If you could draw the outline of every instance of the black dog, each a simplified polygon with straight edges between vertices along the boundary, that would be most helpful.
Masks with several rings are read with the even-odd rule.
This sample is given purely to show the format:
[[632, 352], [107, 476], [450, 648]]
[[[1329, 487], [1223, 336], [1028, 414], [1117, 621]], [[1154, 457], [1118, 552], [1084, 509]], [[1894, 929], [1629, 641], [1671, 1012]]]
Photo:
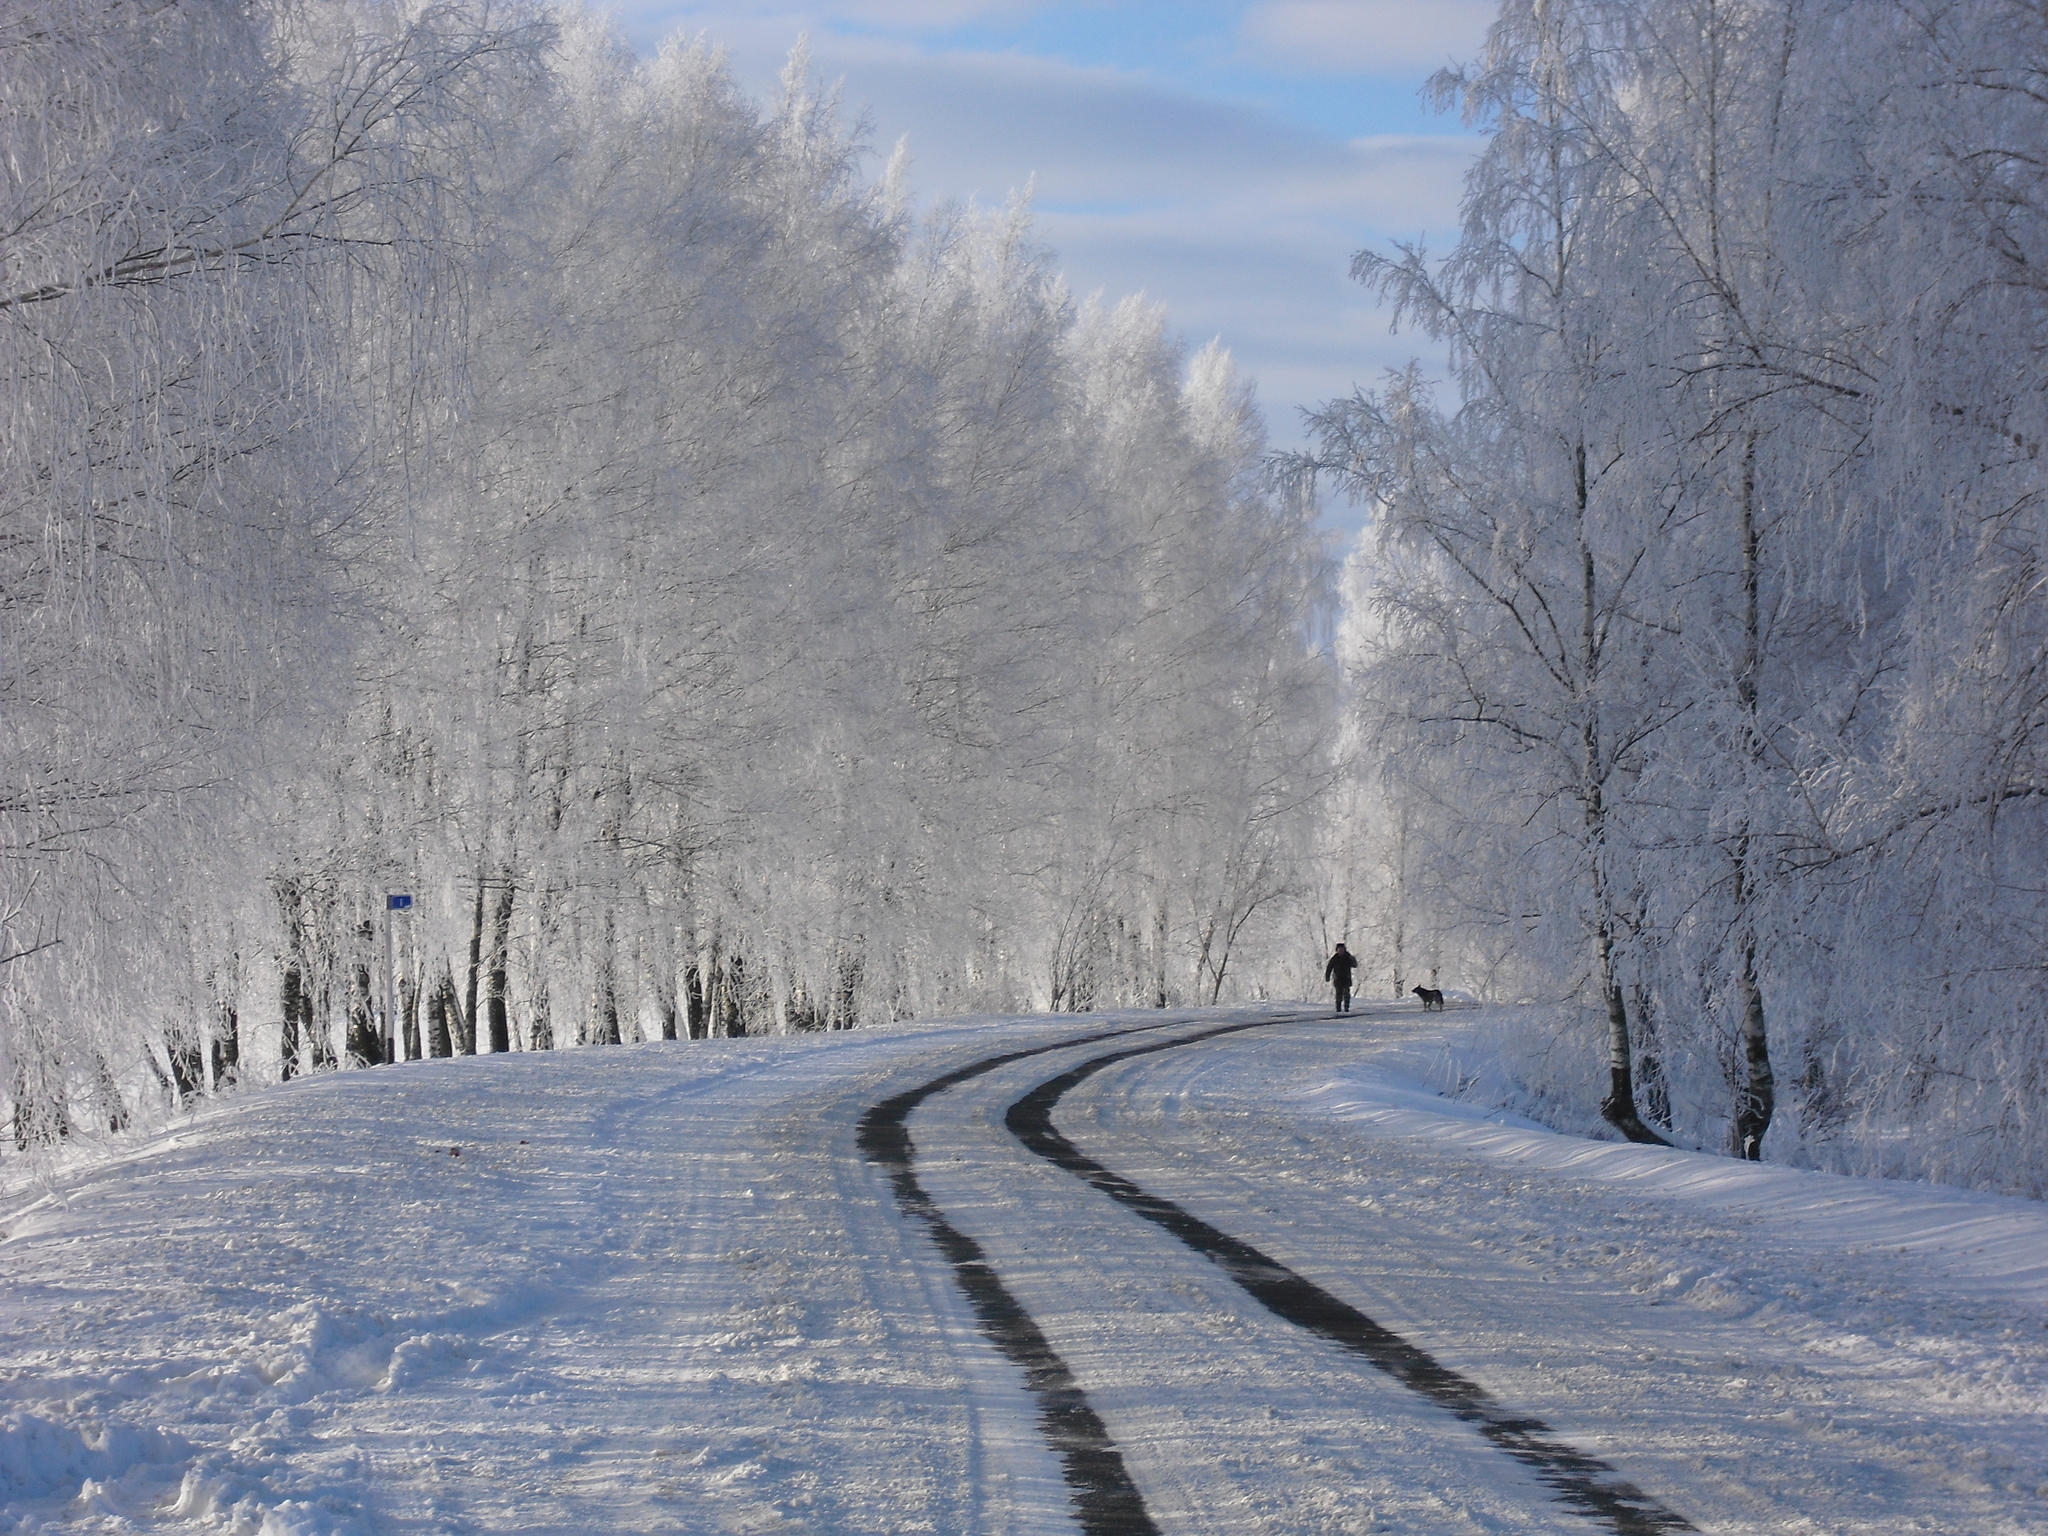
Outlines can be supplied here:
[[1411, 990], [1421, 999], [1423, 1011], [1444, 1011], [1444, 998], [1442, 990], [1417, 986]]

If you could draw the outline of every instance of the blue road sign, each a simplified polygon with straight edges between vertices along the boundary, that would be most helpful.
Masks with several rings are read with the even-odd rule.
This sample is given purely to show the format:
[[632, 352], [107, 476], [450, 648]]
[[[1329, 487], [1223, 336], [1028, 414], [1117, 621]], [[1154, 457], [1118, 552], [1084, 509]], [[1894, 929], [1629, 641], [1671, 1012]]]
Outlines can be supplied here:
[[387, 910], [394, 911], [403, 911], [408, 910], [412, 907], [414, 897], [410, 894], [387, 894]]

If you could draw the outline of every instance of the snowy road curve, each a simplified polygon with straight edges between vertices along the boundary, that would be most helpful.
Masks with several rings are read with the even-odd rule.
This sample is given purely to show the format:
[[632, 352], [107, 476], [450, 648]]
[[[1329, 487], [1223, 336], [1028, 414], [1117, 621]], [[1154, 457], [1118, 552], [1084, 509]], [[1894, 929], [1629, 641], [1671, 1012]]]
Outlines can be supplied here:
[[1189, 1036], [1128, 1047], [1094, 1057], [1033, 1089], [1009, 1109], [1004, 1123], [1029, 1149], [1162, 1228], [1195, 1253], [1218, 1264], [1238, 1286], [1276, 1316], [1364, 1360], [1477, 1431], [1487, 1441], [1530, 1469], [1564, 1504], [1623, 1536], [1653, 1536], [1658, 1531], [1692, 1530], [1690, 1524], [1617, 1477], [1611, 1467], [1557, 1441], [1541, 1420], [1503, 1410], [1482, 1388], [1260, 1250], [1196, 1218], [1178, 1205], [1142, 1188], [1083, 1153], [1052, 1124], [1052, 1115], [1067, 1092], [1104, 1068], [1136, 1057], [1197, 1044], [1267, 1024], [1217, 1025]]
[[[822, 1039], [717, 1042], [424, 1064], [249, 1093], [109, 1155], [84, 1156], [0, 1194], [0, 1531], [462, 1532], [466, 1531], [1527, 1532], [1652, 1529], [1673, 1510], [1703, 1532], [2048, 1532], [2048, 1224], [2031, 1204], [1579, 1142], [1476, 1118], [1419, 1092], [1400, 1070], [1447, 1022], [1403, 1009], [1333, 1020], [1268, 1009], [936, 1024]], [[1036, 1332], [1121, 1467], [1132, 1501], [1091, 1514], [1046, 1427], [1044, 1382], [1006, 1356], [877, 1138], [877, 1110], [896, 1101], [917, 1192]], [[1259, 1274], [1374, 1340], [1383, 1359], [1260, 1302]], [[1427, 1362], [1453, 1401], [1405, 1382]], [[1516, 1427], [1545, 1455], [1503, 1453]]]

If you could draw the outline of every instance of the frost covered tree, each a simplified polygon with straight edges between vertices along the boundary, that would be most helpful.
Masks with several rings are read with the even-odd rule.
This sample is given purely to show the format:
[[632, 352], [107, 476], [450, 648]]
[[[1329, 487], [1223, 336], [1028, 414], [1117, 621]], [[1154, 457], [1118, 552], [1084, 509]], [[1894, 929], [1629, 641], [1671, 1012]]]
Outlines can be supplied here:
[[317, 655], [344, 645], [333, 611], [350, 549], [376, 515], [360, 465], [347, 314], [366, 269], [425, 281], [437, 267], [436, 237], [419, 226], [457, 162], [422, 166], [410, 153], [462, 121], [469, 104], [456, 84], [525, 46], [518, 35], [438, 12], [338, 43], [316, 15], [214, 4], [163, 7], [112, 2], [40, 5], [3, 22], [8, 155], [1, 188], [0, 319], [9, 419], [0, 465], [6, 791], [0, 873], [5, 999], [18, 1131], [65, 1118], [40, 1096], [86, 1093], [111, 1120], [117, 1081], [143, 1062], [176, 1093], [191, 1093], [241, 1061], [235, 1000], [241, 895], [265, 885], [264, 860], [244, 834], [252, 799], [338, 697]]
[[[1809, 0], [1509, 0], [1479, 65], [1439, 81], [1494, 137], [1470, 178], [1463, 238], [1446, 260], [1361, 258], [1360, 271], [1453, 343], [1455, 396], [1440, 409], [1413, 376], [1323, 412], [1321, 460], [1374, 505], [1381, 538], [1357, 559], [1369, 623], [1354, 626], [1358, 729], [1408, 755], [1377, 787], [1387, 815], [1460, 859], [1460, 959], [1516, 995], [1605, 997], [1610, 1065], [1624, 1008], [1655, 1080], [1646, 1091], [1677, 1132], [1747, 1154], [1928, 1174], [2039, 1192], [2048, 1167], [2039, 1139], [2041, 1007], [2016, 981], [2040, 954], [2038, 707], [2039, 524], [2035, 378], [2043, 319], [2029, 265], [2038, 214], [2040, 11], [2003, 1], [1871, 9]], [[1595, 643], [1548, 686], [1602, 697], [1601, 859], [1528, 808], [1588, 792], [1506, 739], [1556, 740], [1523, 719], [1544, 637], [1590, 632], [1564, 621], [1570, 541], [1517, 509], [1547, 499], [1588, 509], [1582, 563]], [[1556, 942], [1554, 912], [1576, 878], [1611, 919], [1614, 965], [1584, 965]], [[1584, 1094], [1534, 1049], [1521, 1057], [1530, 1093], [1554, 1105]], [[1532, 364], [1545, 338], [1569, 334], [1568, 364]], [[1557, 549], [1550, 585], [1521, 572], [1547, 547]], [[1586, 479], [1546, 466], [1585, 444]]]
[[1469, 773], [1475, 762], [1531, 830], [1529, 846], [1568, 890], [1590, 962], [1588, 976], [1607, 1017], [1607, 1120], [1631, 1140], [1662, 1141], [1637, 1113], [1627, 994], [1621, 960], [1624, 803], [1648, 745], [1682, 708], [1660, 664], [1665, 621], [1654, 586], [1666, 488], [1636, 452], [1613, 386], [1623, 346], [1603, 267], [1604, 159], [1586, 127], [1605, 114], [1608, 85], [1596, 40], [1564, 7], [1538, 6], [1521, 29], [1512, 17], [1496, 28], [1484, 73], [1446, 85], [1499, 127], [1468, 182], [1464, 239], [1440, 272], [1417, 250], [1393, 260], [1362, 254], [1354, 271], [1453, 347], [1464, 405], [1447, 418], [1413, 372], [1380, 400], [1361, 396], [1329, 408], [1311, 421], [1323, 444], [1315, 466], [1379, 508], [1384, 538], [1403, 552], [1374, 598], [1389, 614], [1373, 664], [1396, 673], [1374, 743], [1380, 750], [1448, 753]]
[[[406, 1057], [817, 1028], [951, 1009], [1213, 999], [1272, 984], [1243, 948], [1302, 885], [1328, 721], [1327, 663], [1315, 651], [1328, 575], [1305, 509], [1267, 484], [1256, 410], [1219, 351], [1187, 357], [1146, 307], [1077, 308], [1017, 208], [909, 213], [901, 160], [877, 183], [799, 53], [774, 104], [750, 102], [711, 48], [673, 43], [641, 61], [598, 19], [545, 5], [52, 2], [3, 25], [9, 145], [3, 315], [12, 428], [0, 452], [6, 642], [0, 1041], [19, 1141], [122, 1118], [137, 1099]], [[385, 999], [379, 925], [389, 891], [416, 896], [396, 936], [397, 996]]]

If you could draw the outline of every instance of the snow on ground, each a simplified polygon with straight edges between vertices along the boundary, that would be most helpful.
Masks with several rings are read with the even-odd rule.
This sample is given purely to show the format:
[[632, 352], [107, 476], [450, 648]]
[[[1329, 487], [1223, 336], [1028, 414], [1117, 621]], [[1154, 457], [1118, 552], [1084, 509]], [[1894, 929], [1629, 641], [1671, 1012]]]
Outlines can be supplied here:
[[[1089, 1155], [1281, 1260], [1599, 1457], [1708, 1532], [2048, 1532], [2048, 1212], [2028, 1202], [1572, 1140], [1429, 1095], [1411, 1069], [1450, 1021], [1403, 1006], [1325, 1020], [1283, 1008], [944, 1023], [830, 1037], [689, 1043], [436, 1062], [307, 1080], [210, 1106], [148, 1140], [29, 1181], [13, 1158], [0, 1198], [0, 1530], [298, 1533], [521, 1531], [1070, 1531], [1069, 1496], [1016, 1374], [983, 1339], [946, 1269], [854, 1145], [858, 1116], [879, 1099], [996, 1052], [1145, 1024], [1184, 1034], [1228, 1018], [1298, 1020], [1122, 1061], [1074, 1088], [1057, 1123]], [[910, 1119], [925, 1188], [984, 1251], [1086, 1388], [1163, 1531], [1547, 1532], [1591, 1529], [1453, 1418], [1262, 1310], [1213, 1265], [1021, 1147], [1002, 1125], [1009, 1103], [1115, 1041], [1023, 1058], [931, 1098]]]
[[1931, 1294], [2048, 1311], [2048, 1207], [2029, 1200], [1889, 1180], [1857, 1179], [1703, 1155], [1559, 1136], [1529, 1119], [1447, 1099], [1421, 1084], [1425, 1052], [1434, 1042], [1425, 1033], [1375, 1062], [1350, 1065], [1301, 1097], [1314, 1110], [1380, 1135], [1417, 1137], [1505, 1165], [1560, 1174], [1628, 1196], [1650, 1196], [1698, 1214], [1734, 1219], [1780, 1255], [1799, 1253], [1826, 1269], [1837, 1255], [1878, 1251], [1912, 1257], [1911, 1282]]

